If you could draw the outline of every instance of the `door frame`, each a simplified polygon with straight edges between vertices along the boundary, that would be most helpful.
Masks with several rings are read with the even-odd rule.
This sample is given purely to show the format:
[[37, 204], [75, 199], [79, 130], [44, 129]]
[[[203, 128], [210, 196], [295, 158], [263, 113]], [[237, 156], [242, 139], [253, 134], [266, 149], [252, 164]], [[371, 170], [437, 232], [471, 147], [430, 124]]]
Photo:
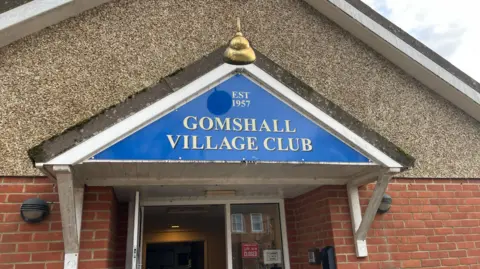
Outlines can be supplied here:
[[[157, 206], [186, 205], [184, 206], [193, 205], [225, 205], [225, 225], [226, 239], [225, 241], [227, 253], [226, 262], [227, 260], [227, 269], [233, 269], [233, 263], [231, 239], [231, 235], [230, 206], [233, 204], [278, 204], [279, 208], [280, 222], [282, 245], [282, 256], [285, 269], [290, 269], [290, 261], [288, 244], [286, 220], [284, 200], [283, 198], [266, 198], [256, 197], [252, 199], [252, 197], [243, 197], [235, 196], [235, 197], [220, 199], [206, 199], [203, 197], [197, 197], [200, 199], [178, 199], [174, 198], [167, 200], [160, 200], [156, 201], [152, 200], [140, 200], [140, 207], [142, 208], [150, 206]], [[147, 246], [142, 243], [142, 248], [141, 253], [144, 253], [143, 246]], [[143, 230], [141, 236], [141, 241], [143, 241]], [[132, 247], [127, 244], [127, 248]]]

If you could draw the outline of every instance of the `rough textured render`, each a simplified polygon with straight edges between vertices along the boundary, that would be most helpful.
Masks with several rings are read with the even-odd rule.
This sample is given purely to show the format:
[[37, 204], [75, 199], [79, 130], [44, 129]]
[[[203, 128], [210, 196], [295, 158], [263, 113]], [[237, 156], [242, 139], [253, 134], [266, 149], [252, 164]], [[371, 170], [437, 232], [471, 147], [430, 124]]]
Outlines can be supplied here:
[[360, 42], [301, 1], [152, 1], [137, 1], [114, 1], [87, 12], [0, 49], [0, 88], [1, 94], [0, 107], [0, 175], [24, 175], [37, 174], [27, 156], [27, 150], [42, 141], [126, 98], [130, 95], [156, 82], [168, 74], [190, 63], [226, 43], [234, 32], [235, 17], [241, 16], [244, 31], [254, 47], [311, 86], [323, 95], [416, 158], [416, 167], [404, 175], [419, 177], [480, 177], [480, 123], [476, 121], [421, 85]]

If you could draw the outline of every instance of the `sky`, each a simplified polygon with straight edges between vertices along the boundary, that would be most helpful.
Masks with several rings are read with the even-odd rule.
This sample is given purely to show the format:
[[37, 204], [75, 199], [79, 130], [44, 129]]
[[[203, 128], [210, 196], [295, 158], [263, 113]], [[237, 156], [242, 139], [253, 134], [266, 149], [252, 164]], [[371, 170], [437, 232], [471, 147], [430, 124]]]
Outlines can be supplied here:
[[361, 0], [408, 33], [436, 52], [473, 78], [480, 82], [480, 14], [478, 10], [480, 9], [480, 0], [367, 0]]

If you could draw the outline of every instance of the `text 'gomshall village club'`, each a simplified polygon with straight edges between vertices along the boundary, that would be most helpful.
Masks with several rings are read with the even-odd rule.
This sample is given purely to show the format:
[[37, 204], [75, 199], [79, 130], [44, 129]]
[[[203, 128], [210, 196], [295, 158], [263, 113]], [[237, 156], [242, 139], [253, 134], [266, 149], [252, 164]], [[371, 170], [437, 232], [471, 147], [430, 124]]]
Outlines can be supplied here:
[[0, 3], [0, 269], [372, 269], [431, 268], [480, 269], [480, 84], [359, 0], [226, 1], [138, 0], [93, 1], [81, 0], [57, 1], [13, 0]]

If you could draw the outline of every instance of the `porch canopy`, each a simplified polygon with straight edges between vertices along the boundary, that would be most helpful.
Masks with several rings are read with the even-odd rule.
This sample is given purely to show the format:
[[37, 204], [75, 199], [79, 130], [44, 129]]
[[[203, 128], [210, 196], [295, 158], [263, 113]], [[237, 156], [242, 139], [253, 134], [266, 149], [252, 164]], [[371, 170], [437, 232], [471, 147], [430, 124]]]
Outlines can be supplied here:
[[[40, 144], [28, 152], [35, 166], [58, 183], [67, 264], [78, 250], [84, 186], [113, 186], [119, 199], [129, 199], [132, 192], [140, 190], [143, 202], [177, 198], [202, 199], [211, 190], [227, 190], [235, 193], [235, 197], [266, 197], [287, 198], [294, 197], [323, 185], [348, 185], [352, 220], [358, 256], [366, 256], [366, 235], [391, 176], [412, 166], [414, 160], [393, 144], [367, 127], [291, 74], [255, 50], [257, 58], [253, 64], [239, 65], [225, 63], [222, 54], [225, 48], [220, 48], [209, 55], [161, 80], [158, 84], [145, 89], [124, 101]], [[362, 218], [358, 195], [358, 186], [376, 181], [377, 185]], [[345, 89], [346, 95], [352, 89]]]

